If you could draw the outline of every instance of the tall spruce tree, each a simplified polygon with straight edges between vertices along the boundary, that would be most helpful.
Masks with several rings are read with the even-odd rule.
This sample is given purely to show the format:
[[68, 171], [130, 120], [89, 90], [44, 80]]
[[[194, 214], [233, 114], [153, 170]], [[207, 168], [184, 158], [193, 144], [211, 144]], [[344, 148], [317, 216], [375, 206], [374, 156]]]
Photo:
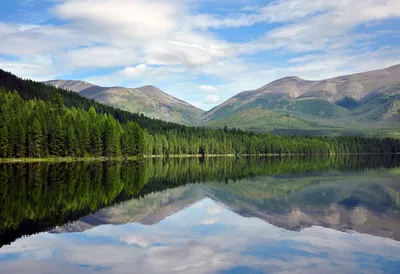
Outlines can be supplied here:
[[8, 128], [8, 127], [4, 125], [0, 127], [0, 157], [5, 158], [9, 157], [10, 155], [10, 142]]
[[29, 129], [28, 136], [28, 156], [30, 157], [34, 157], [38, 158], [42, 156], [42, 146], [43, 140], [42, 129], [39, 121], [36, 117], [31, 124]]

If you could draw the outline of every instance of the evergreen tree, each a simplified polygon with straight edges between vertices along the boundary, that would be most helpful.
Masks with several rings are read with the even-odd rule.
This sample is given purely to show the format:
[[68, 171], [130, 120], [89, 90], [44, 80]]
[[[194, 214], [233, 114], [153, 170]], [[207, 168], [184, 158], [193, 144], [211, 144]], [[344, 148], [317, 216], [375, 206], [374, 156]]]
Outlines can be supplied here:
[[5, 158], [10, 156], [10, 145], [9, 134], [7, 126], [4, 126], [0, 127], [0, 157]]
[[142, 155], [144, 150], [145, 142], [144, 137], [144, 133], [142, 129], [139, 125], [139, 124], [135, 122], [133, 125], [132, 129], [133, 131], [133, 137], [134, 141], [133, 154], [136, 155]]
[[95, 157], [103, 155], [102, 154], [103, 146], [101, 136], [101, 132], [98, 125], [93, 125], [90, 137], [90, 155]]
[[40, 123], [37, 118], [35, 118], [30, 126], [30, 128], [28, 136], [28, 156], [30, 157], [34, 157], [38, 158], [42, 156], [42, 146], [43, 140], [42, 129]]
[[93, 106], [86, 110], [73, 107], [69, 108], [65, 107], [63, 101], [65, 97], [51, 95], [47, 101], [35, 100], [23, 100], [16, 92], [11, 93], [0, 88], [0, 114], [2, 118], [0, 122], [0, 157], [33, 157], [62, 156], [102, 156], [113, 157], [118, 155], [131, 156], [146, 154], [166, 155], [179, 154], [235, 154], [239, 155], [268, 153], [277, 154], [309, 154], [374, 153], [400, 153], [400, 140], [389, 138], [384, 139], [359, 137], [355, 136], [333, 137], [283, 136], [251, 132], [245, 132], [239, 129], [209, 129], [192, 127], [176, 126], [156, 121], [157, 128], [143, 130], [139, 123], [129, 120], [124, 123], [120, 123], [123, 112], [116, 112], [112, 114], [98, 113]]

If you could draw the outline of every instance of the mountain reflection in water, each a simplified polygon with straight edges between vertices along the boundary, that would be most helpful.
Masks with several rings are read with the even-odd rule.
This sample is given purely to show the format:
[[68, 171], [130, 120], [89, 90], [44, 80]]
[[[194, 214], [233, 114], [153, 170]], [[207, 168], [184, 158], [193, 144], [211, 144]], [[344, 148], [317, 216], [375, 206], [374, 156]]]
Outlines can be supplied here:
[[162, 159], [123, 163], [117, 162], [18, 164], [0, 165], [0, 273], [88, 272], [169, 273], [251, 273], [296, 272], [319, 273], [323, 271], [357, 273], [374, 272], [397, 273], [400, 265], [400, 159], [395, 156], [349, 156], [345, 157], [288, 157], [250, 158]]

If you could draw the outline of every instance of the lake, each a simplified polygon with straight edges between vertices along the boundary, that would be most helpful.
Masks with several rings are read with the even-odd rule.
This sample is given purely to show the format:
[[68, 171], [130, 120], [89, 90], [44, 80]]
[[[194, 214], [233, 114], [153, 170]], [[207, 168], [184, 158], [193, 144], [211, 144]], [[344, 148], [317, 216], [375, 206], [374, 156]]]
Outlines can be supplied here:
[[343, 157], [276, 157], [244, 158], [226, 157], [201, 159], [196, 158], [148, 159], [138, 162], [97, 162], [0, 164], [0, 273], [247, 273], [400, 273], [400, 156], [365, 156], [355, 155]]

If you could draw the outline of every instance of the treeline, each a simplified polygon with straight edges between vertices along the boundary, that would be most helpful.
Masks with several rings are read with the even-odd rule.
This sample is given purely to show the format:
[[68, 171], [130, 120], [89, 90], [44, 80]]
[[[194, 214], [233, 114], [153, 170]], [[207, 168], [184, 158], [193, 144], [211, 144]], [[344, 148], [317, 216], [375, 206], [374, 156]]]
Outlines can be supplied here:
[[[247, 132], [237, 129], [207, 129], [199, 127], [190, 127], [148, 118], [142, 115], [128, 112], [87, 99], [75, 93], [30, 80], [23, 80], [9, 73], [0, 70], [0, 86], [5, 86], [0, 91], [0, 157], [5, 158], [63, 156], [79, 157], [94, 156], [125, 156], [144, 155], [221, 154], [233, 154], [237, 155], [252, 154], [311, 154], [354, 153], [400, 153], [400, 139], [384, 139], [348, 136], [344, 137], [285, 136], [270, 134]], [[8, 93], [12, 89], [17, 90], [12, 94]]]
[[72, 107], [67, 109], [60, 94], [56, 94], [51, 101], [36, 100], [23, 100], [17, 92], [11, 93], [1, 88], [0, 96], [0, 157], [4, 158], [41, 157], [94, 157], [103, 156], [107, 157], [145, 155], [216, 154], [233, 154], [237, 155], [250, 154], [319, 154], [342, 153], [393, 153], [400, 152], [400, 140], [356, 137], [337, 137], [333, 138], [323, 137], [285, 136], [246, 132], [235, 130], [214, 130], [210, 129], [185, 127], [181, 130], [172, 129], [157, 133], [153, 133], [142, 129], [137, 122], [129, 121], [125, 124], [118, 121], [111, 115], [106, 113], [98, 114], [93, 106], [87, 110]]
[[117, 108], [97, 102], [95, 100], [86, 98], [79, 95], [78, 93], [59, 88], [39, 82], [27, 79], [22, 79], [9, 72], [0, 69], [0, 87], [4, 87], [7, 91], [17, 91], [22, 98], [26, 100], [36, 99], [40, 99], [44, 101], [54, 101], [56, 96], [60, 96], [62, 97], [66, 107], [70, 108], [74, 107], [78, 109], [82, 109], [87, 111], [92, 107], [100, 114], [109, 114], [122, 124], [129, 122], [127, 121], [137, 122], [142, 128], [146, 128], [150, 133], [163, 132], [170, 129], [184, 130], [185, 126], [178, 124], [150, 118], [138, 113], [134, 113]]
[[97, 114], [93, 107], [86, 111], [82, 109], [70, 108], [65, 107], [61, 96], [55, 96], [52, 101], [46, 102], [34, 99], [26, 101], [21, 98], [17, 92], [12, 93], [6, 92], [3, 88], [0, 92], [0, 135], [0, 157], [7, 158], [18, 158], [25, 157], [40, 158], [52, 156], [57, 157], [68, 157], [105, 156], [109, 157], [121, 155], [130, 156], [143, 154], [144, 142], [144, 132], [137, 123], [131, 122], [122, 125], [115, 118], [108, 114]]

